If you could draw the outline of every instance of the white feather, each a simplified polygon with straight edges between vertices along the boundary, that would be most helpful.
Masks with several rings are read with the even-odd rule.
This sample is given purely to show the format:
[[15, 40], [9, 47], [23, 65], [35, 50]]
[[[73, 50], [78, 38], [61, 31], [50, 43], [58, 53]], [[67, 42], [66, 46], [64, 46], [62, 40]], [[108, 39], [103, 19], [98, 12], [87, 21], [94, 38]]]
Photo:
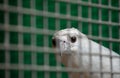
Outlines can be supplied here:
[[[58, 39], [59, 41], [59, 45], [61, 46], [56, 46], [55, 49], [60, 49], [58, 50], [60, 51], [56, 50], [58, 52], [62, 52], [62, 56], [58, 55], [58, 53], [56, 57], [57, 57], [58, 60], [58, 57], [61, 57], [61, 61], [64, 65], [68, 67], [69, 65], [70, 64], [71, 64], [72, 69], [73, 68], [79, 68], [82, 72], [83, 70], [83, 74], [81, 76], [80, 73], [73, 73], [69, 74], [70, 76], [71, 77], [78, 78], [120, 78], [120, 56], [118, 54], [111, 50], [91, 40], [87, 38], [87, 36], [77, 30], [78, 29], [72, 28], [67, 29], [61, 30], [57, 32], [54, 34], [54, 38]], [[77, 41], [74, 43], [70, 42], [69, 38], [71, 38], [69, 37], [73, 36], [77, 37]], [[71, 53], [71, 55], [68, 54], [68, 55], [64, 53]], [[90, 74], [91, 70], [93, 72], [92, 75]], [[102, 73], [102, 77], [101, 77], [101, 73]], [[65, 46], [64, 48], [62, 47]], [[101, 57], [100, 55], [101, 53]], [[68, 62], [70, 61], [70, 63]], [[64, 42], [66, 43], [63, 43]], [[96, 73], [97, 72], [99, 73]]]

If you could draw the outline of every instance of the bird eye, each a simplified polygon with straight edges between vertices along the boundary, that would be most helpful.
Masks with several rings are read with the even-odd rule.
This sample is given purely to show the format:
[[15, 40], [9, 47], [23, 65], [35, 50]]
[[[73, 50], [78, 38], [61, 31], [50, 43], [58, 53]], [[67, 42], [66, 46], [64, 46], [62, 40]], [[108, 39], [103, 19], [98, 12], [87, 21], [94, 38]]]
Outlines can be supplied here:
[[76, 42], [76, 37], [74, 36], [70, 38], [70, 39], [72, 43]]
[[53, 37], [52, 42], [53, 46], [56, 47], [56, 39], [54, 38]]

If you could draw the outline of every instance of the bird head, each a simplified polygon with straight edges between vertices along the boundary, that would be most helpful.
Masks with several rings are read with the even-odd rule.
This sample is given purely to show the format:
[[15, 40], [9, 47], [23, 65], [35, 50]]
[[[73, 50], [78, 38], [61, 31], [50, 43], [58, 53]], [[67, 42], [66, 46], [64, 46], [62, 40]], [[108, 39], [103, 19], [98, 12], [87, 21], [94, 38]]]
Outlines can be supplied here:
[[74, 28], [66, 28], [68, 29], [64, 29], [56, 32], [53, 37], [52, 40], [52, 44], [53, 46], [56, 51], [57, 52], [61, 54], [61, 55], [65, 53], [66, 54], [68, 54], [73, 53], [78, 51], [80, 47], [80, 43], [79, 45], [80, 41], [81, 38], [86, 38], [86, 36], [80, 32], [78, 32], [80, 31]]

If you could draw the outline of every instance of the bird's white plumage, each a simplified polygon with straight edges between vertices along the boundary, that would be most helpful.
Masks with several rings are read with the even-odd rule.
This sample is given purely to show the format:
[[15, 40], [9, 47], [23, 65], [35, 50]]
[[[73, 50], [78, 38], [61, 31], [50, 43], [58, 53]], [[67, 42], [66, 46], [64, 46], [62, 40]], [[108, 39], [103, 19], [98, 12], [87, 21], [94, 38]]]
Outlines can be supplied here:
[[[53, 48], [57, 51], [55, 52], [61, 52], [62, 56], [61, 56], [58, 53], [56, 56], [58, 60], [58, 56], [59, 57], [62, 57], [60, 58], [62, 59], [57, 61], [59, 61], [65, 65], [66, 66], [72, 66], [70, 67], [79, 69], [84, 72], [83, 73], [81, 76], [80, 73], [74, 73], [68, 74], [72, 77], [77, 78], [120, 78], [120, 56], [118, 54], [111, 50], [91, 40], [87, 38], [87, 36], [77, 30], [78, 29], [72, 28], [67, 28], [69, 29], [64, 29], [59, 31], [55, 33], [53, 37], [57, 40], [58, 45], [55, 47]], [[77, 37], [76, 42], [72, 43], [70, 40], [70, 38], [73, 36]], [[92, 76], [91, 73], [89, 71], [92, 71]], [[102, 76], [101, 74], [102, 72]]]

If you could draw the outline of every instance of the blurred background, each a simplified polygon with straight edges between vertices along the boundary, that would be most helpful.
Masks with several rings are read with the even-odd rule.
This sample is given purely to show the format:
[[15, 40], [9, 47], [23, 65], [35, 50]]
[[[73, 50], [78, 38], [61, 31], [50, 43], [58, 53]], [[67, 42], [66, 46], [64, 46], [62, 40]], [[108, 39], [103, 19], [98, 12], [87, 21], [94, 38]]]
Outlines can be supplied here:
[[120, 0], [0, 0], [0, 78], [68, 78], [68, 76], [67, 71], [63, 68], [61, 68], [65, 66], [60, 67], [56, 61], [51, 42], [52, 36], [55, 31], [66, 28], [74, 27], [76, 28], [85, 34], [90, 38], [98, 43], [99, 43], [111, 49], [120, 54]]

